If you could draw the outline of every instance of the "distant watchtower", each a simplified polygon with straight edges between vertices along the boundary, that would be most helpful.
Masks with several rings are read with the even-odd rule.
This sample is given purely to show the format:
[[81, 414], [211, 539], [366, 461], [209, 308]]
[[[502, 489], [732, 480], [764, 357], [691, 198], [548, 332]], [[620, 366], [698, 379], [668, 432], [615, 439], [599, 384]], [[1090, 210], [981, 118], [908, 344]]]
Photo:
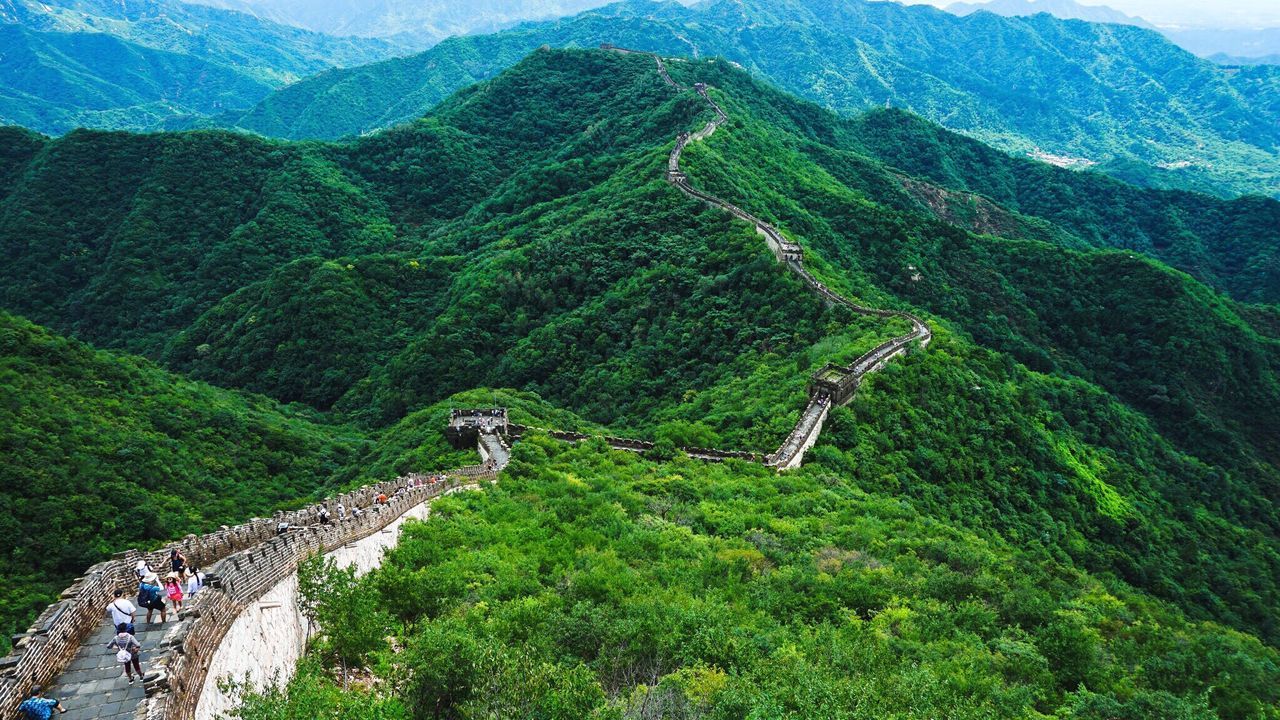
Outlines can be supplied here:
[[483, 408], [479, 409], [452, 409], [450, 421], [445, 431], [447, 440], [456, 448], [465, 449], [475, 445], [481, 433], [488, 434], [508, 435], [509, 431], [508, 413], [506, 408]]

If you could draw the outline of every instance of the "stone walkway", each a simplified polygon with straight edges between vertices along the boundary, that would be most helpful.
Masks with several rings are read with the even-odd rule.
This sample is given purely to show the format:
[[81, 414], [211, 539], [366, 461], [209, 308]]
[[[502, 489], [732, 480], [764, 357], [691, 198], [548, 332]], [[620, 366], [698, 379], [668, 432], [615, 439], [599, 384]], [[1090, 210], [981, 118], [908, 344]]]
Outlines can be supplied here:
[[[132, 719], [140, 701], [146, 696], [140, 679], [130, 685], [123, 673], [122, 665], [115, 659], [116, 650], [105, 647], [116, 633], [106, 617], [104, 607], [104, 618], [101, 624], [81, 646], [75, 658], [47, 690], [47, 696], [60, 699], [68, 713], [54, 716], [67, 720], [111, 719]], [[174, 621], [161, 625], [155, 613], [156, 622], [150, 625], [145, 622], [145, 613], [140, 613], [135, 624], [138, 640], [143, 648], [140, 659], [144, 673], [149, 672], [148, 659]]]

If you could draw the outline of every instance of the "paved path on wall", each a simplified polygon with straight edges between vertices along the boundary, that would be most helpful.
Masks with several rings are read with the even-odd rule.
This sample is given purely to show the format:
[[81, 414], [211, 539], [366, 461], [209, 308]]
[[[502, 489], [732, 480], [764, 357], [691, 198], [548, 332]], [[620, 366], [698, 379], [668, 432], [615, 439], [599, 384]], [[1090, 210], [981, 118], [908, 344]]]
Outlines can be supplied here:
[[[60, 717], [65, 720], [116, 719], [132, 719], [145, 693], [140, 679], [131, 685], [123, 675], [122, 665], [115, 658], [115, 650], [108, 650], [106, 646], [116, 633], [106, 616], [104, 605], [104, 616], [100, 625], [80, 647], [75, 658], [45, 693], [50, 697], [59, 698], [68, 712]], [[148, 657], [157, 648], [166, 631], [175, 624], [171, 616], [170, 623], [159, 623], [147, 624], [143, 612], [135, 623], [138, 639], [143, 648], [140, 660], [144, 674], [148, 671]]]
[[[928, 344], [932, 337], [930, 328], [924, 321], [906, 312], [864, 307], [830, 289], [816, 279], [803, 265], [803, 250], [795, 243], [789, 240], [772, 225], [725, 200], [692, 187], [680, 166], [681, 153], [690, 144], [707, 138], [729, 120], [728, 114], [707, 94], [707, 85], [699, 83], [693, 88], [716, 115], [703, 128], [691, 134], [681, 133], [668, 158], [667, 180], [684, 193], [729, 213], [753, 226], [769, 241], [780, 261], [812, 290], [828, 301], [843, 305], [859, 314], [907, 319], [911, 325], [911, 332], [887, 341], [860, 357], [850, 366], [837, 369], [846, 377], [860, 381], [861, 376], [873, 371], [914, 343]], [[797, 464], [807, 445], [806, 441], [825, 415], [828, 403], [826, 396], [815, 393], [810, 398], [796, 426], [777, 452], [770, 456], [768, 463], [783, 468]], [[653, 56], [663, 81], [680, 92], [688, 89], [670, 77], [662, 57], [654, 53], [622, 50]], [[606, 49], [620, 50], [612, 45]]]

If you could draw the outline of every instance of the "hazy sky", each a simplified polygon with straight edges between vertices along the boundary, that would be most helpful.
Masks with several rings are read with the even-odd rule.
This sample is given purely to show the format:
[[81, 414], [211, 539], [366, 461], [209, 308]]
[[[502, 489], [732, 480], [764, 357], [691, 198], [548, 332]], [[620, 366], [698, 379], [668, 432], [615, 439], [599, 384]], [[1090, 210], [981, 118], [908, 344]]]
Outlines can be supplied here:
[[[1157, 25], [1172, 24], [1194, 26], [1215, 26], [1280, 27], [1280, 0], [1076, 0], [1087, 5], [1107, 5], [1130, 15], [1137, 15]], [[911, 4], [926, 3], [941, 7], [950, 4], [951, 0], [903, 0]]]

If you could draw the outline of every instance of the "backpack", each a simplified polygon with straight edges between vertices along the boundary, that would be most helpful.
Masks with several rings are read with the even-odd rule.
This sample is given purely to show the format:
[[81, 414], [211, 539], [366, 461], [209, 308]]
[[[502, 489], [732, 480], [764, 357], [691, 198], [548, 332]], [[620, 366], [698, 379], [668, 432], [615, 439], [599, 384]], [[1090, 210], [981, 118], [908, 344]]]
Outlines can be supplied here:
[[123, 663], [129, 663], [132, 659], [132, 654], [126, 649], [122, 649], [117, 652], [116, 657], [117, 661]]

